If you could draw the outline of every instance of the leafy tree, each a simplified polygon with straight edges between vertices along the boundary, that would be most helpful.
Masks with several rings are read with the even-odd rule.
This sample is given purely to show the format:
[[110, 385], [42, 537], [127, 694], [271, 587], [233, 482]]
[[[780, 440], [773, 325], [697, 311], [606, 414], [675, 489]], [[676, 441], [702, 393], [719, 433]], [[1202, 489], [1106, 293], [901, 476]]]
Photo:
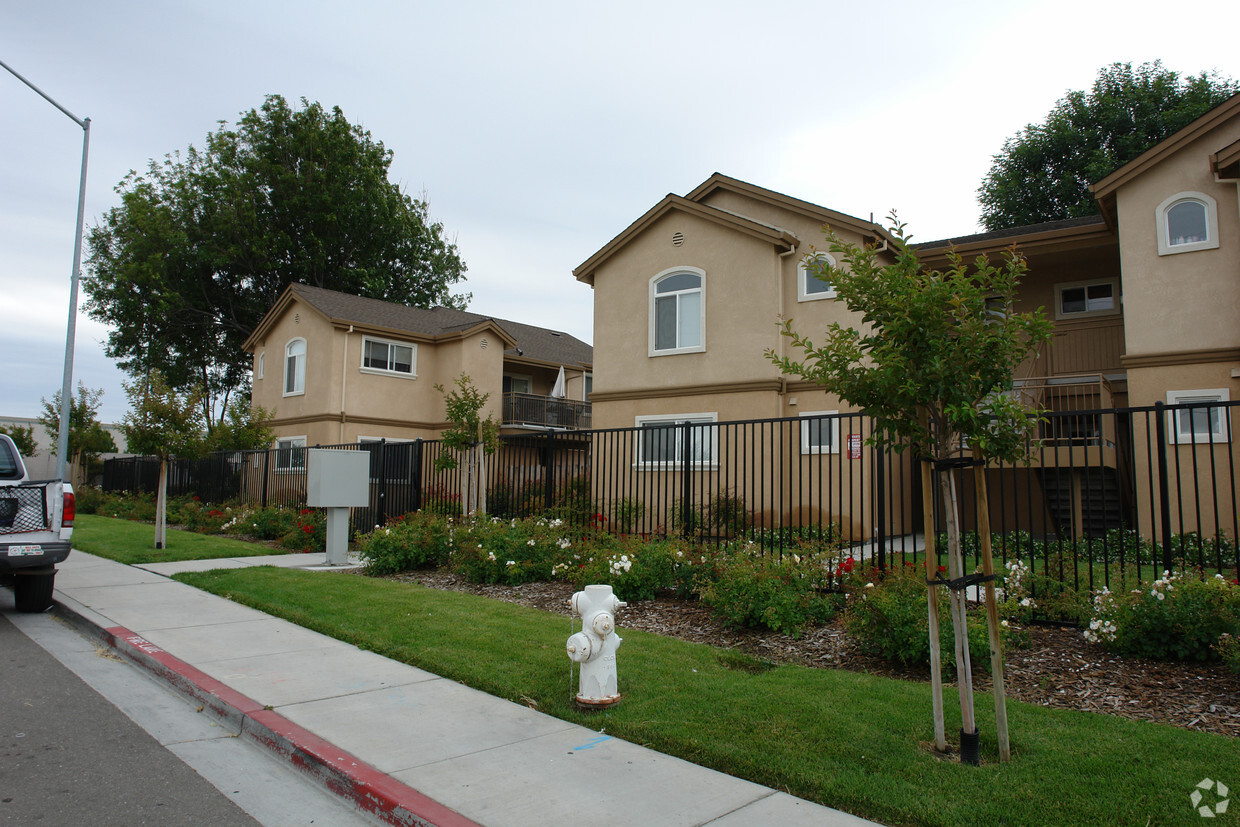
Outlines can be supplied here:
[[414, 306], [450, 305], [463, 308], [470, 296], [450, 293], [450, 287], [464, 278], [465, 266], [440, 224], [430, 220], [427, 202], [409, 197], [387, 178], [393, 154], [365, 130], [348, 122], [341, 110], [304, 101], [296, 111], [279, 95], [270, 95], [260, 109], [244, 113], [234, 129], [224, 124], [207, 136], [205, 145], [150, 162], [144, 175], [133, 171], [115, 188], [122, 200], [90, 230], [86, 306], [92, 317], [110, 326], [107, 351], [134, 378], [157, 369], [174, 390], [197, 388], [209, 431], [225, 420], [231, 400], [244, 407], [251, 363], [241, 346], [289, 282], [297, 282]]
[[1030, 124], [1005, 143], [978, 191], [984, 227], [990, 230], [1097, 214], [1097, 207], [1089, 187], [1239, 91], [1240, 83], [1212, 72], [1184, 77], [1156, 61], [1133, 68], [1131, 63], [1116, 63], [1100, 71], [1090, 91], [1074, 91], [1060, 99], [1041, 124]]
[[490, 395], [477, 390], [468, 375], [462, 373], [455, 382], [456, 389], [448, 392], [443, 385], [437, 384], [433, 387], [444, 395], [446, 415], [449, 427], [440, 435], [445, 449], [436, 459], [435, 466], [438, 470], [455, 469], [459, 467], [458, 453], [466, 460], [465, 472], [461, 474], [462, 504], [465, 514], [486, 513], [485, 455], [493, 454], [499, 447], [499, 425], [492, 416], [481, 418], [481, 412]]
[[12, 440], [23, 458], [29, 458], [37, 455], [37, 445], [32, 427], [15, 425], [11, 426], [0, 426], [0, 434], [8, 435]]
[[[77, 397], [70, 399], [70, 423], [68, 439], [68, 461], [70, 465], [70, 482], [75, 485], [84, 485], [89, 467], [97, 462], [101, 454], [114, 452], [118, 450], [112, 435], [99, 423], [97, 416], [104, 389], [89, 389], [79, 381]], [[51, 442], [50, 454], [57, 455], [60, 423], [61, 392], [57, 391], [50, 402], [45, 397], [41, 401], [43, 413], [39, 418]]]
[[205, 448], [205, 425], [199, 396], [201, 391], [195, 389], [183, 394], [173, 389], [158, 371], [154, 371], [145, 378], [124, 384], [131, 408], [121, 425], [131, 452], [155, 456], [161, 461], [156, 506], [154, 548], [166, 548], [166, 513], [168, 460], [173, 457], [192, 458], [200, 456]]
[[[983, 458], [1013, 461], [1025, 458], [1038, 421], [1012, 392], [1014, 370], [1050, 339], [1052, 327], [1042, 310], [1017, 314], [1014, 309], [1017, 288], [1026, 270], [1024, 259], [1014, 250], [1007, 251], [998, 267], [982, 256], [968, 263], [951, 250], [947, 271], [923, 270], [904, 228], [892, 214], [893, 262], [884, 264], [876, 247], [848, 244], [829, 232], [830, 250], [841, 258], [838, 267], [812, 255], [806, 261], [813, 274], [835, 286], [838, 296], [862, 323], [861, 329], [831, 323], [820, 347], [793, 328], [793, 319], [785, 320], [782, 331], [803, 356], [796, 360], [768, 350], [766, 355], [783, 373], [806, 379], [865, 411], [876, 423], [870, 443], [942, 462], [954, 460], [966, 444]], [[960, 643], [968, 640], [964, 593], [953, 589], [951, 594], [964, 731], [974, 732], [969, 650]], [[953, 473], [938, 473], [938, 487], [946, 519], [949, 577], [956, 580], [966, 574], [959, 529], [959, 509]]]
[[276, 437], [268, 424], [272, 418], [272, 414], [261, 406], [234, 405], [229, 407], [227, 414], [208, 436], [205, 445], [206, 451], [239, 451], [268, 449]]

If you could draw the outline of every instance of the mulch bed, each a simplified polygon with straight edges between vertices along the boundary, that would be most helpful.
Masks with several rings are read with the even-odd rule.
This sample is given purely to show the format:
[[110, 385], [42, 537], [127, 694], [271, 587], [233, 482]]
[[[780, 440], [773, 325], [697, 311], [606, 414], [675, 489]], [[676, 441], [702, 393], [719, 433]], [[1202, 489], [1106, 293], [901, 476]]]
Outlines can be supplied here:
[[[1218, 663], [1193, 664], [1154, 661], [1116, 656], [1086, 642], [1079, 630], [1044, 626], [1029, 626], [1030, 647], [1006, 651], [1006, 687], [1009, 698], [1039, 705], [1088, 711], [1168, 724], [1194, 730], [1240, 737], [1240, 678]], [[694, 601], [660, 598], [647, 601], [632, 601], [617, 614], [617, 627], [637, 629], [684, 640], [735, 649], [765, 660], [821, 668], [839, 668], [909, 680], [929, 681], [929, 668], [902, 667], [858, 652], [839, 621], [809, 630], [799, 639], [763, 630], [733, 630], [724, 627], [707, 609]], [[560, 582], [543, 582], [512, 586], [474, 584], [451, 572], [439, 570], [392, 575], [389, 579], [416, 582], [432, 588], [467, 592], [568, 616], [573, 586]], [[990, 692], [989, 677], [975, 665], [975, 686], [978, 692]]]

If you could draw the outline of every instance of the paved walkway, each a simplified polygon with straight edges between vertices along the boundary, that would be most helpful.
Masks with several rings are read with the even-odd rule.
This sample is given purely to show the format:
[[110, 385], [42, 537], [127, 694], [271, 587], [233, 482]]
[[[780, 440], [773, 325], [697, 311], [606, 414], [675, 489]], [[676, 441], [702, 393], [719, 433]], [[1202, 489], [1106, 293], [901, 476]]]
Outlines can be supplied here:
[[108, 645], [163, 678], [250, 737], [260, 741], [385, 821], [398, 824], [547, 826], [552, 825], [759, 825], [852, 827], [870, 822], [559, 720], [322, 635], [169, 579], [177, 571], [258, 565], [322, 567], [323, 555], [291, 555], [129, 566], [76, 551], [60, 567], [56, 587], [58, 608]]

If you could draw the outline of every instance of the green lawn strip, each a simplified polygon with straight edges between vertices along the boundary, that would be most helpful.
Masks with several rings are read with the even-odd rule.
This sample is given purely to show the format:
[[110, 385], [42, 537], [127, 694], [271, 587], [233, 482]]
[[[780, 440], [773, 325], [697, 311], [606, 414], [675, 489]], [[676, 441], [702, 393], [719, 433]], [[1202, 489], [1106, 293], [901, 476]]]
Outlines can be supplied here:
[[[955, 825], [973, 823], [1028, 825], [1164, 824], [1190, 821], [1189, 795], [1199, 780], [1224, 774], [1235, 766], [1236, 740], [1120, 718], [1008, 702], [1014, 760], [1006, 765], [997, 762], [991, 696], [978, 692], [978, 719], [983, 735], [983, 766], [975, 768], [933, 758], [923, 745], [932, 739], [929, 685], [836, 670], [765, 665], [748, 656], [624, 628], [620, 613], [619, 679], [624, 702], [604, 712], [586, 714], [574, 709], [565, 644], [571, 624], [562, 616], [464, 594], [375, 579], [261, 567], [176, 575], [179, 579], [367, 649], [519, 703], [536, 702], [540, 711], [710, 767], [887, 824]], [[955, 737], [960, 725], [954, 689], [946, 692], [948, 731]]]
[[150, 524], [96, 515], [77, 515], [71, 544], [76, 549], [127, 564], [133, 564], [285, 554], [290, 552], [264, 544], [168, 528], [166, 548], [154, 549], [154, 526]]

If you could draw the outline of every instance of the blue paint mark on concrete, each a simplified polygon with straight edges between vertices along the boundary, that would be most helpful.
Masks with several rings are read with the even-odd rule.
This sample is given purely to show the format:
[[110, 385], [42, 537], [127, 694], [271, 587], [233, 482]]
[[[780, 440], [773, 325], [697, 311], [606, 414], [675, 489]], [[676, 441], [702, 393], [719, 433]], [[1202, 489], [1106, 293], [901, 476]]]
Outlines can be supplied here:
[[580, 746], [574, 748], [574, 751], [579, 751], [593, 748], [597, 745], [612, 739], [612, 736], [602, 736], [591, 741], [584, 745]]

